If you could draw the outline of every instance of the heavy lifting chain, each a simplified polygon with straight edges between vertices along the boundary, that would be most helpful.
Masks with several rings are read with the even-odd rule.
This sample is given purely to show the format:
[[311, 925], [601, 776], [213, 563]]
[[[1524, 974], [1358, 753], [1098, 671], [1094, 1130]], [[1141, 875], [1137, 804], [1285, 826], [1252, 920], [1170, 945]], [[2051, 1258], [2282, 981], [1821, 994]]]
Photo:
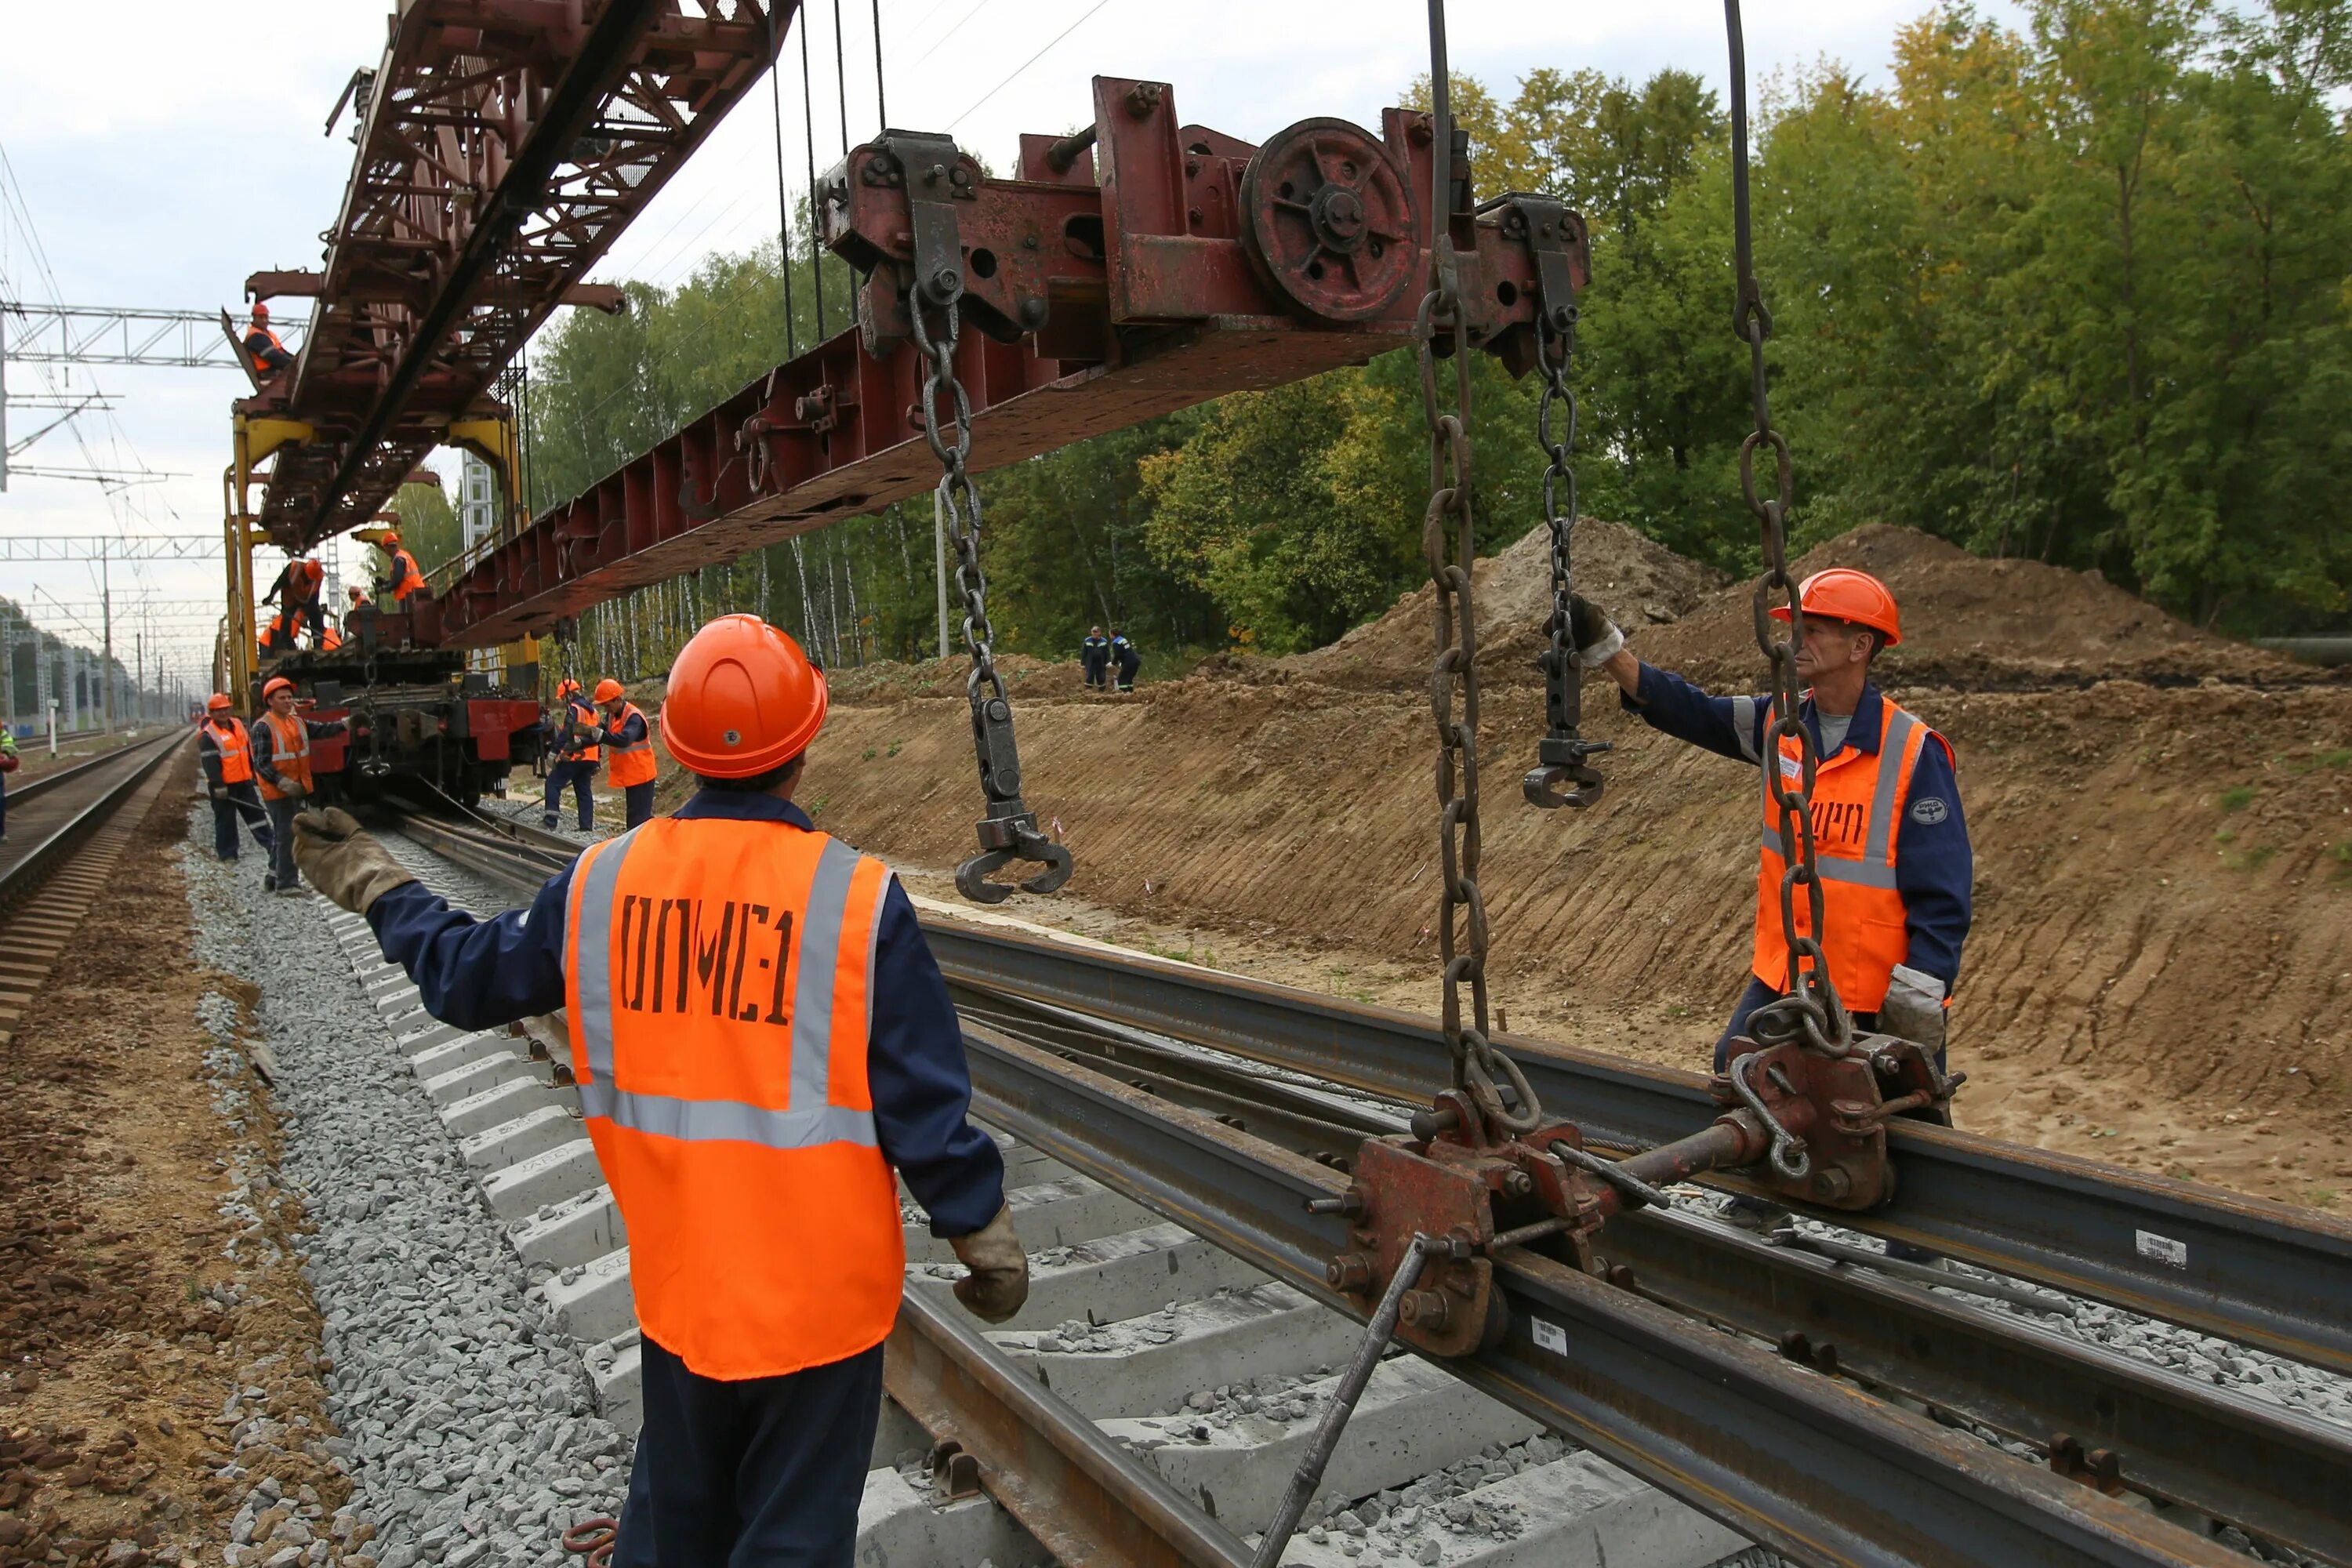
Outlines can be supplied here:
[[[1066, 883], [1074, 866], [1068, 849], [1046, 837], [1022, 797], [1020, 768], [1009, 697], [992, 658], [992, 637], [979, 552], [982, 519], [981, 499], [968, 468], [971, 406], [954, 368], [963, 284], [951, 211], [943, 198], [955, 154], [950, 143], [937, 157], [907, 155], [912, 139], [899, 138], [892, 144], [904, 168], [917, 233], [915, 279], [908, 304], [912, 340], [927, 364], [921, 405], [926, 439], [943, 468], [935, 498], [955, 557], [954, 580], [963, 605], [962, 630], [971, 662], [966, 689], [986, 815], [977, 826], [981, 853], [961, 862], [955, 877], [960, 892], [975, 902], [997, 903], [1011, 896], [1011, 886], [985, 881], [987, 875], [1015, 860], [1042, 863], [1045, 868], [1018, 884], [1026, 891], [1047, 893]], [[934, 307], [943, 325], [935, 335], [926, 321]], [[924, 184], [943, 187], [938, 195], [926, 195]]]
[[1602, 797], [1603, 780], [1589, 760], [1611, 745], [1580, 737], [1580, 672], [1575, 661], [1571, 626], [1571, 532], [1578, 512], [1577, 478], [1570, 461], [1578, 426], [1579, 405], [1570, 380], [1580, 310], [1569, 256], [1577, 221], [1560, 202], [1514, 195], [1499, 200], [1507, 209], [1506, 235], [1514, 233], [1537, 255], [1538, 281], [1538, 368], [1544, 379], [1537, 411], [1537, 439], [1548, 460], [1542, 488], [1545, 519], [1549, 536], [1552, 607], [1547, 625], [1549, 644], [1540, 661], [1546, 677], [1547, 732], [1539, 744], [1538, 765], [1523, 778], [1523, 795], [1530, 804], [1547, 809], [1591, 806]]
[[[1475, 551], [1472, 503], [1470, 346], [1463, 335], [1458, 263], [1450, 219], [1468, 212], [1467, 136], [1453, 128], [1443, 50], [1442, 6], [1433, 3], [1432, 285], [1417, 313], [1418, 363], [1430, 442], [1431, 495], [1424, 519], [1423, 549], [1433, 583], [1436, 654], [1430, 684], [1439, 744], [1436, 771], [1442, 858], [1438, 939], [1443, 977], [1442, 1029], [1452, 1058], [1454, 1086], [1469, 1094], [1496, 1129], [1516, 1135], [1531, 1131], [1542, 1121], [1541, 1106], [1519, 1068], [1490, 1043], [1486, 965], [1490, 932], [1478, 878], [1481, 847], [1477, 743], [1478, 709], [1473, 579]], [[1438, 368], [1441, 341], [1454, 368], [1450, 399], [1441, 393]], [[1505, 1105], [1496, 1080], [1507, 1081], [1517, 1106]], [[1470, 993], [1470, 1018], [1465, 1022], [1461, 996], [1465, 982]]]
[[[1852, 1051], [1854, 1026], [1834, 986], [1819, 938], [1825, 913], [1811, 807], [1819, 759], [1811, 735], [1802, 723], [1796, 653], [1805, 634], [1799, 586], [1786, 567], [1786, 521], [1792, 500], [1792, 466], [1789, 441], [1770, 422], [1764, 345], [1772, 324], [1753, 267], [1744, 45], [1738, 0], [1725, 0], [1730, 70], [1731, 163], [1737, 285], [1734, 333], [1749, 347], [1754, 430], [1742, 441], [1738, 463], [1744, 499], [1759, 522], [1765, 571], [1753, 594], [1752, 616], [1756, 639], [1767, 660], [1770, 682], [1769, 718], [1759, 749], [1763, 790], [1775, 807], [1784, 868], [1778, 899], [1787, 954], [1786, 995], [1752, 1016], [1759, 1040], [1802, 1039], [1816, 1049], [1839, 1058]], [[1768, 450], [1773, 466], [1773, 491], [1759, 495], [1755, 459]], [[1781, 740], [1795, 742], [1800, 764], [1792, 785], [1782, 760]], [[1784, 635], [1772, 614], [1774, 595], [1784, 598], [1789, 616]], [[1809, 919], [1801, 930], [1795, 908], [1801, 889]]]

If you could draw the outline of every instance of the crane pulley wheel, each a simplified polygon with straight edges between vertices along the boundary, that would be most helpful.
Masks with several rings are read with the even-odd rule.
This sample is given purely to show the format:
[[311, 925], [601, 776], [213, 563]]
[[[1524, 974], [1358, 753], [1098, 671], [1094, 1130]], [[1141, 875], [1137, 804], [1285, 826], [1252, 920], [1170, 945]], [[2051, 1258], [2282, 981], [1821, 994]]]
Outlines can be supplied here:
[[1316, 117], [1287, 127], [1262, 145], [1244, 168], [1238, 196], [1254, 258], [1276, 287], [1302, 316], [1347, 322], [1375, 318], [1387, 310], [1423, 270], [1423, 247], [1404, 174], [1380, 139], [1346, 121]]

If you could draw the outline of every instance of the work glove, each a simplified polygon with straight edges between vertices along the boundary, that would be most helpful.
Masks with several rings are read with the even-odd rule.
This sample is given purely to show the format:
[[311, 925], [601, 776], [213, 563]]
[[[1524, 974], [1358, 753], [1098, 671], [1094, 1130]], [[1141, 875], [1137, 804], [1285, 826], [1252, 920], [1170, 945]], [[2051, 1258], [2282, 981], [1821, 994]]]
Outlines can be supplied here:
[[345, 910], [363, 915], [376, 900], [394, 889], [418, 879], [397, 863], [350, 813], [337, 806], [320, 812], [307, 812], [295, 816], [293, 855], [298, 866], [319, 890]]
[[1570, 595], [1570, 640], [1580, 665], [1586, 668], [1599, 668], [1623, 647], [1624, 636], [1601, 610], [1580, 595]]
[[215, 784], [208, 787], [209, 798], [215, 802], [226, 800], [228, 796], [228, 792], [225, 785]]
[[1877, 1014], [1878, 1031], [1913, 1041], [1926, 1047], [1940, 1063], [1946, 1046], [1946, 986], [1939, 978], [1901, 963], [1892, 970], [1888, 992]]
[[280, 793], [288, 798], [299, 801], [306, 797], [309, 793], [307, 787], [298, 781], [289, 778], [283, 781], [279, 785]]
[[1025, 1301], [1029, 1285], [1027, 1255], [1014, 1230], [1009, 1206], [1003, 1206], [983, 1229], [964, 1237], [950, 1238], [950, 1247], [971, 1273], [953, 1286], [955, 1296], [965, 1308], [988, 1323], [1003, 1323], [1016, 1314]]

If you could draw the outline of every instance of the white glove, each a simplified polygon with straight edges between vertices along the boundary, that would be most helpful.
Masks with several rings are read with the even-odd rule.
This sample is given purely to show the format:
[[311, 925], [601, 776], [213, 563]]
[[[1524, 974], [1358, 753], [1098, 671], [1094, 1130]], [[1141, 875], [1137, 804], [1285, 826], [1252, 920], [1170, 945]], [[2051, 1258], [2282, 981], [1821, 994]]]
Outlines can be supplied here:
[[1946, 1044], [1945, 1004], [1947, 993], [1945, 984], [1937, 977], [1900, 963], [1891, 971], [1889, 989], [1877, 1015], [1879, 1032], [1915, 1041], [1934, 1052], [1942, 1052]]

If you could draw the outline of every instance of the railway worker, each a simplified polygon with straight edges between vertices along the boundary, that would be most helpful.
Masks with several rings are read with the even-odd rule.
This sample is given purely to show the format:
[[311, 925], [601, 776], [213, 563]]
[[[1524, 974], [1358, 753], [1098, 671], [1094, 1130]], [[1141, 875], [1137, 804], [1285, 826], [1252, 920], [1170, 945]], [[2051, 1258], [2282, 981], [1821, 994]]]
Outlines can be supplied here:
[[348, 602], [345, 616], [365, 609], [372, 609], [373, 605], [364, 590], [357, 584], [348, 584], [346, 590]]
[[[614, 1559], [620, 1567], [731, 1563], [848, 1566], [879, 1407], [884, 1350], [904, 1282], [902, 1226], [892, 1167], [971, 1272], [954, 1289], [967, 1308], [990, 1323], [1012, 1318], [1027, 1296], [1027, 1262], [1003, 1197], [1003, 1163], [992, 1141], [968, 1121], [969, 1076], [954, 1012], [907, 896], [887, 867], [818, 832], [793, 799], [827, 708], [825, 682], [791, 638], [751, 616], [735, 614], [707, 625], [677, 657], [659, 722], [664, 744], [701, 784], [678, 812], [591, 847], [520, 910], [478, 921], [430, 893], [341, 811], [303, 816], [299, 854], [322, 892], [369, 921], [387, 958], [405, 967], [435, 1017], [478, 1029], [567, 1006], [572, 1066], [586, 1126], [625, 1224], [642, 1343], [643, 1426]], [[705, 952], [732, 937], [731, 956], [700, 971], [672, 965], [650, 986], [636, 963], [657, 909], [661, 935]]]
[[635, 828], [651, 818], [657, 770], [650, 727], [644, 714], [630, 702], [618, 681], [606, 677], [594, 690], [594, 700], [604, 712], [603, 739], [611, 754], [608, 764], [608, 782], [625, 792], [625, 828]]
[[0, 722], [0, 845], [7, 842], [5, 828], [5, 775], [17, 770], [22, 763], [16, 741], [12, 730]]
[[1090, 690], [1108, 689], [1111, 646], [1100, 626], [1093, 626], [1082, 643], [1081, 658], [1086, 688]]
[[1110, 654], [1117, 671], [1118, 690], [1123, 693], [1132, 693], [1136, 675], [1139, 671], [1140, 657], [1139, 649], [1115, 626], [1111, 632]]
[[[1798, 675], [1811, 684], [1800, 710], [1820, 759], [1811, 807], [1824, 900], [1823, 945], [1839, 994], [1864, 1026], [1916, 1040], [1944, 1057], [1946, 1013], [1971, 918], [1972, 858], [1949, 742], [1915, 716], [1885, 699], [1869, 677], [1875, 655], [1900, 641], [1899, 608], [1885, 584], [1865, 573], [1837, 567], [1808, 577], [1801, 586], [1806, 634], [1796, 652]], [[1624, 705], [1655, 729], [1730, 758], [1756, 765], [1769, 721], [1769, 697], [1713, 697], [1681, 678], [1638, 661], [1603, 615], [1576, 595], [1570, 611], [1580, 662], [1606, 669], [1622, 689]], [[1778, 894], [1783, 871], [1776, 807], [1765, 803], [1751, 977], [1715, 1051], [1717, 1071], [1756, 1010], [1780, 996], [1788, 968]], [[1795, 768], [1798, 747], [1780, 741], [1784, 769]]]
[[293, 633], [289, 626], [287, 615], [281, 610], [266, 626], [257, 642], [258, 651], [263, 658], [275, 658], [296, 650], [298, 645]]
[[272, 678], [263, 688], [266, 710], [250, 731], [254, 771], [275, 837], [272, 869], [265, 878], [265, 888], [285, 896], [300, 892], [299, 872], [293, 853], [292, 822], [315, 788], [310, 758], [311, 741], [343, 733], [344, 722], [313, 721], [295, 713], [296, 694], [293, 683], [283, 676]]
[[290, 646], [299, 640], [304, 619], [309, 618], [315, 641], [322, 636], [326, 625], [320, 600], [323, 569], [316, 560], [299, 557], [289, 561], [261, 602], [265, 604], [278, 603]]
[[266, 302], [257, 301], [251, 308], [249, 328], [242, 342], [256, 377], [266, 381], [292, 366], [296, 361], [269, 326], [270, 311]]
[[251, 742], [246, 725], [231, 712], [231, 700], [226, 693], [216, 692], [210, 697], [199, 730], [199, 762], [205, 778], [214, 819], [216, 858], [226, 862], [239, 858], [238, 820], [242, 817], [265, 852], [274, 853], [277, 837], [257, 789]]
[[569, 787], [574, 797], [578, 830], [585, 834], [594, 828], [592, 784], [601, 763], [601, 750], [594, 739], [600, 732], [595, 711], [577, 680], [566, 677], [559, 685], [556, 694], [561, 727], [557, 742], [558, 760], [549, 768], [543, 802], [542, 826], [551, 829], [557, 827], [563, 792]]
[[397, 605], [402, 605], [425, 586], [423, 575], [414, 556], [403, 547], [400, 535], [395, 531], [386, 531], [381, 547], [388, 561], [387, 576], [376, 582], [376, 593], [379, 597], [388, 597]]

